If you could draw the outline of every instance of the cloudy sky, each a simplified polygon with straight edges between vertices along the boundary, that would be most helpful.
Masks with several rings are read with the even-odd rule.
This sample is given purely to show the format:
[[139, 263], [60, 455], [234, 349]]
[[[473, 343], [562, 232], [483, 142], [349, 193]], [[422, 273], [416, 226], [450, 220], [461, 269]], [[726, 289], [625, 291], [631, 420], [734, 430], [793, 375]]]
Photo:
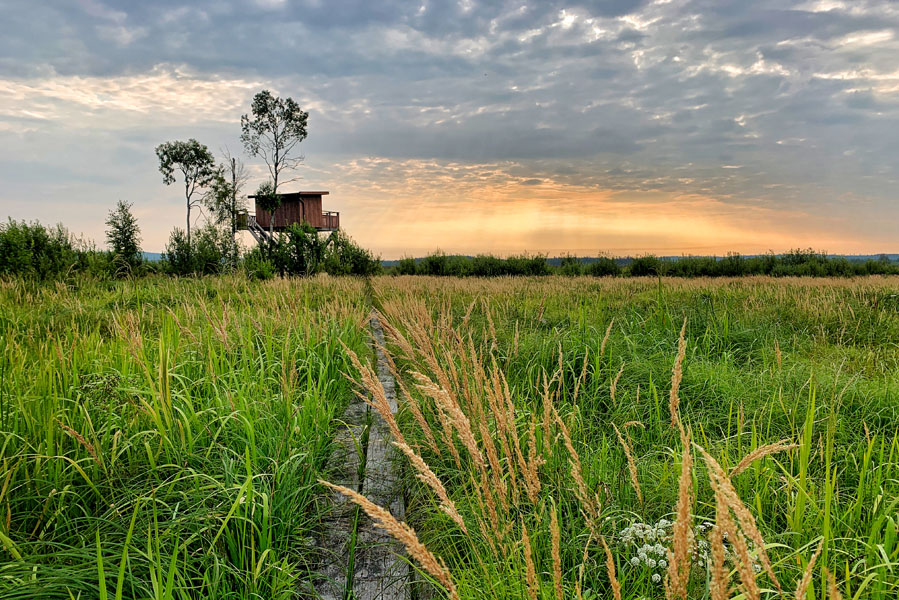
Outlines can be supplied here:
[[[265, 88], [297, 100], [311, 114], [295, 189], [330, 189], [325, 208], [340, 211], [342, 226], [358, 241], [389, 259], [443, 248], [446, 252], [663, 254], [780, 251], [800, 246], [835, 252], [899, 252], [899, 38], [899, 3], [885, 0], [656, 0], [453, 2], [378, 0], [153, 0], [0, 0], [0, 212], [18, 219], [60, 222], [102, 244], [105, 214], [119, 198], [132, 202], [144, 233], [144, 250], [161, 251], [172, 228], [184, 225], [182, 189], [163, 185], [153, 148], [162, 141], [195, 137], [217, 152], [226, 147], [240, 156], [239, 123], [254, 93]], [[263, 180], [263, 163], [245, 156], [256, 185]]]

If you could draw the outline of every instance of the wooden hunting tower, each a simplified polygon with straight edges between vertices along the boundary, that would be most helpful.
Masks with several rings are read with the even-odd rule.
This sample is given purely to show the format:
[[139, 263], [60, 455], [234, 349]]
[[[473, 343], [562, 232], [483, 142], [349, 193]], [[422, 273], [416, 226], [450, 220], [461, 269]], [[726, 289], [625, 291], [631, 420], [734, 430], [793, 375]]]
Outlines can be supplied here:
[[282, 232], [290, 226], [306, 223], [318, 231], [329, 232], [339, 229], [339, 212], [329, 211], [322, 211], [322, 198], [330, 193], [326, 191], [301, 191], [281, 194], [281, 205], [275, 210], [273, 214], [261, 209], [255, 195], [247, 196], [255, 201], [255, 213], [249, 213], [240, 216], [239, 223], [241, 229], [248, 230], [259, 243], [268, 239], [270, 229], [274, 232]]

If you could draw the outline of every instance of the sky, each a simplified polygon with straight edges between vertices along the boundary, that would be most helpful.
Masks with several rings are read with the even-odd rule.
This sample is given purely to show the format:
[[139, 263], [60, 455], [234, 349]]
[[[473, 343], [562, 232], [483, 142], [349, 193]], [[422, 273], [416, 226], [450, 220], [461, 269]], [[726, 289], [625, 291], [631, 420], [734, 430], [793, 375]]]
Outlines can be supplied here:
[[329, 190], [324, 209], [341, 211], [341, 225], [350, 236], [386, 259], [431, 252], [563, 255], [704, 254], [778, 252], [800, 247], [838, 253], [899, 252], [899, 2], [879, 0], [655, 0], [460, 2], [377, 0], [153, 0], [0, 0], [0, 216], [62, 224], [104, 246], [104, 218], [119, 199], [133, 203], [146, 251], [162, 251], [172, 228], [184, 225], [183, 188], [164, 184], [153, 149], [163, 141], [196, 138], [220, 156], [226, 148], [246, 162], [251, 175], [249, 193], [266, 178], [264, 163], [245, 154], [239, 140], [241, 115], [249, 112], [252, 95], [263, 89], [296, 99], [309, 114], [308, 137], [301, 145], [305, 160], [285, 190]]

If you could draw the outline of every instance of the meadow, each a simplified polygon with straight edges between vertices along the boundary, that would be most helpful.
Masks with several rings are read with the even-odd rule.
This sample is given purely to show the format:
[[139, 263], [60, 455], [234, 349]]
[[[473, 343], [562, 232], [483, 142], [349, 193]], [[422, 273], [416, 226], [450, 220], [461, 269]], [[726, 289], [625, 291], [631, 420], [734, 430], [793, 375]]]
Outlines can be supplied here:
[[340, 415], [349, 393], [344, 345], [364, 352], [368, 342], [361, 324], [370, 310], [363, 282], [351, 279], [279, 280], [260, 285], [238, 276], [180, 280], [157, 277], [130, 282], [86, 281], [77, 287], [10, 281], [0, 284], [0, 577], [1, 598], [294, 598], [305, 590], [316, 562], [314, 536], [321, 512], [316, 481], [328, 456], [334, 417]]
[[400, 413], [382, 415], [391, 424], [406, 483], [407, 524], [384, 523], [407, 546], [418, 575], [413, 597], [557, 599], [568, 598], [892, 598], [899, 595], [899, 420], [899, 277], [827, 279], [745, 277], [732, 279], [542, 277], [466, 279], [420, 276], [249, 280], [239, 275], [195, 279], [146, 278], [132, 281], [37, 285], [11, 279], [0, 284], [0, 598], [313, 598], [309, 583], [317, 568], [316, 532], [321, 525], [334, 423], [355, 391], [379, 398], [378, 379], [359, 375], [371, 360], [366, 315], [379, 310], [400, 394]]
[[546, 278], [465, 280], [415, 278], [376, 279], [374, 286], [404, 398], [397, 424], [408, 459], [409, 520], [432, 557], [420, 555], [419, 564], [430, 565], [429, 577], [454, 598], [893, 598], [899, 595], [897, 395], [899, 391], [899, 281], [894, 278], [831, 280], [751, 278], [720, 280]]

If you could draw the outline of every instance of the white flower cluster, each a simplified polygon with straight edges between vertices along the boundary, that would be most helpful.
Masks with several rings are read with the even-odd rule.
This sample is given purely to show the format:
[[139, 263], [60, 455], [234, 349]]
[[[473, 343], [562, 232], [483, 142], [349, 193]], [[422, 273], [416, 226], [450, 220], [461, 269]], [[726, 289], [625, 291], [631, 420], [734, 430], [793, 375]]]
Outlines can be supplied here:
[[[618, 542], [630, 555], [628, 562], [631, 567], [648, 570], [651, 581], [655, 583], [661, 583], [668, 565], [667, 556], [672, 534], [672, 522], [664, 518], [653, 524], [636, 522], [620, 531]], [[705, 569], [711, 561], [711, 547], [708, 537], [713, 525], [707, 521], [693, 527], [690, 551], [693, 565]], [[731, 553], [725, 538], [725, 553]], [[758, 573], [759, 566], [755, 563], [754, 567]]]
[[691, 549], [691, 557], [694, 564], [701, 568], [705, 568], [709, 563], [711, 559], [711, 546], [708, 540], [706, 539], [707, 533], [711, 531], [713, 523], [705, 522], [696, 526], [693, 531], [693, 541]]
[[662, 519], [654, 524], [650, 524], [638, 522], [632, 524], [619, 533], [619, 543], [625, 547], [629, 552], [636, 552], [628, 561], [631, 566], [637, 568], [641, 567], [649, 571], [651, 582], [660, 583], [667, 568], [667, 548], [671, 535], [671, 529], [672, 523], [666, 519]]

